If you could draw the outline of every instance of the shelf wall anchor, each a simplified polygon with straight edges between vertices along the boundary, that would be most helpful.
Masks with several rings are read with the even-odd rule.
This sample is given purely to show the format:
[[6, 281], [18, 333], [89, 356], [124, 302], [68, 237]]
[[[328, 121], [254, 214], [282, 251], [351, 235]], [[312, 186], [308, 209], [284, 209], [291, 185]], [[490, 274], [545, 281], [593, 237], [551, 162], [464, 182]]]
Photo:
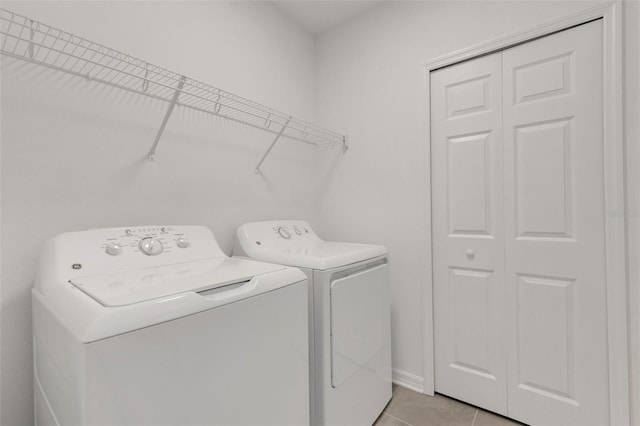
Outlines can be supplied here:
[[261, 173], [260, 168], [266, 158], [273, 148], [276, 143], [280, 138], [287, 127], [292, 117], [290, 116], [283, 125], [282, 127], [261, 159], [257, 165], [255, 171], [256, 175]]
[[166, 112], [160, 127], [156, 135], [155, 139], [151, 148], [148, 154], [148, 159], [152, 162], [155, 158], [156, 148], [163, 133], [167, 123], [178, 101], [179, 96], [185, 83], [186, 77], [182, 76], [177, 86], [171, 101]]

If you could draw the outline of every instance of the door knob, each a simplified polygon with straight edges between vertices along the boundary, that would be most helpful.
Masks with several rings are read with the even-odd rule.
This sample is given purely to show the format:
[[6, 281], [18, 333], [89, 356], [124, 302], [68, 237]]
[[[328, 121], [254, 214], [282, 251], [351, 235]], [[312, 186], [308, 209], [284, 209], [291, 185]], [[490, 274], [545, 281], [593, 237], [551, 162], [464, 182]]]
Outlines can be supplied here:
[[471, 259], [475, 257], [475, 254], [473, 250], [471, 249], [467, 249], [466, 252], [466, 256]]

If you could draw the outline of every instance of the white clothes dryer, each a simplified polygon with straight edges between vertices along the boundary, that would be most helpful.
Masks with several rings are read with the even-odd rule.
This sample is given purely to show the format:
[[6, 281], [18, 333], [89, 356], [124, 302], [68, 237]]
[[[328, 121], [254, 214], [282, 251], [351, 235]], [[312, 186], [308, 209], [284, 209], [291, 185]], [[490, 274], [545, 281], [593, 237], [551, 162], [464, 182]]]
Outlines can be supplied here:
[[298, 267], [306, 274], [310, 282], [309, 303], [311, 337], [310, 341], [311, 421], [313, 425], [372, 425], [391, 398], [390, 301], [389, 254], [384, 246], [322, 241], [306, 221], [270, 221], [245, 224], [237, 229], [234, 256]]
[[304, 274], [295, 268], [227, 257], [221, 250], [211, 232], [203, 226], [150, 226], [91, 230], [61, 234], [44, 244], [32, 294], [36, 425], [300, 425], [309, 423], [307, 280]]

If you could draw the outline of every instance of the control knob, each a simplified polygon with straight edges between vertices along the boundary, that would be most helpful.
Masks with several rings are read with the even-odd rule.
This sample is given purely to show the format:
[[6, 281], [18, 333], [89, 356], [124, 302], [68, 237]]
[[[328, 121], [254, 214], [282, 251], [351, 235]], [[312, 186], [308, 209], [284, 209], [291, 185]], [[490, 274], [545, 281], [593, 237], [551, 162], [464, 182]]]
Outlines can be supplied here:
[[282, 238], [289, 239], [291, 238], [291, 234], [287, 229], [283, 227], [279, 227], [277, 230], [278, 233]]
[[140, 250], [146, 255], [153, 256], [158, 255], [162, 252], [164, 248], [162, 244], [158, 239], [151, 237], [148, 237], [141, 239], [138, 245]]
[[115, 243], [111, 243], [106, 246], [105, 252], [109, 255], [115, 256], [121, 254], [122, 252], [122, 246], [119, 244]]
[[179, 237], [176, 241], [176, 245], [180, 248], [185, 248], [189, 247], [189, 240], [183, 237]]

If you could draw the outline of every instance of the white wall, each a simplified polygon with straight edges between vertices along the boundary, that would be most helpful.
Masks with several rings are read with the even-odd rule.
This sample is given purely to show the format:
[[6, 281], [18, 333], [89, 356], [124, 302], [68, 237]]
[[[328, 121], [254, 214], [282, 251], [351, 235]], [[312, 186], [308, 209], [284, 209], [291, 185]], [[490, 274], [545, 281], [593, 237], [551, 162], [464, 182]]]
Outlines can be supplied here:
[[629, 284], [628, 305], [630, 313], [629, 342], [629, 358], [631, 362], [630, 377], [631, 381], [630, 396], [632, 403], [632, 424], [640, 425], [640, 166], [640, 13], [640, 2], [636, 0], [624, 1], [623, 7], [625, 29], [624, 34], [624, 54], [623, 58], [624, 68], [625, 123], [627, 182], [627, 232], [628, 238]]
[[[598, 2], [502, 1], [407, 2], [387, 2], [319, 37], [317, 41], [317, 119], [327, 125], [345, 130], [350, 136], [351, 149], [346, 155], [336, 158], [323, 182], [321, 206], [324, 228], [329, 237], [358, 241], [374, 241], [388, 245], [392, 254], [392, 314], [393, 362], [396, 378], [418, 387], [425, 385], [425, 391], [432, 391], [433, 371], [423, 368], [423, 355], [430, 364], [431, 351], [423, 352], [423, 347], [432, 348], [432, 340], [423, 341], [423, 318], [431, 322], [432, 310], [423, 310], [423, 293], [431, 273], [425, 266], [430, 254], [430, 230], [426, 219], [426, 202], [430, 189], [425, 181], [429, 170], [425, 146], [428, 118], [423, 115], [424, 104], [428, 98], [422, 85], [423, 65], [442, 55], [519, 32], [593, 6]], [[627, 25], [637, 30], [627, 30], [627, 37], [637, 36], [638, 16], [627, 16]], [[637, 78], [637, 42], [628, 49], [629, 60], [636, 61], [636, 73], [630, 79]], [[628, 141], [637, 144], [637, 126]], [[637, 115], [637, 81], [634, 89]]]
[[[281, 218], [308, 218], [312, 223], [318, 221], [314, 168], [320, 153], [310, 147], [286, 141], [279, 143], [263, 165], [264, 176], [254, 175], [254, 168], [273, 137], [269, 134], [186, 111], [176, 110], [160, 143], [155, 163], [145, 159], [167, 105], [2, 57], [1, 140], [2, 245], [1, 308], [1, 425], [32, 425], [31, 322], [30, 293], [39, 246], [46, 239], [62, 232], [88, 228], [145, 224], [205, 224], [213, 230], [227, 254], [231, 249], [233, 229], [245, 221]], [[297, 116], [311, 121], [314, 95], [314, 38], [286, 19], [268, 2], [3, 2], [4, 7], [80, 35]]]

